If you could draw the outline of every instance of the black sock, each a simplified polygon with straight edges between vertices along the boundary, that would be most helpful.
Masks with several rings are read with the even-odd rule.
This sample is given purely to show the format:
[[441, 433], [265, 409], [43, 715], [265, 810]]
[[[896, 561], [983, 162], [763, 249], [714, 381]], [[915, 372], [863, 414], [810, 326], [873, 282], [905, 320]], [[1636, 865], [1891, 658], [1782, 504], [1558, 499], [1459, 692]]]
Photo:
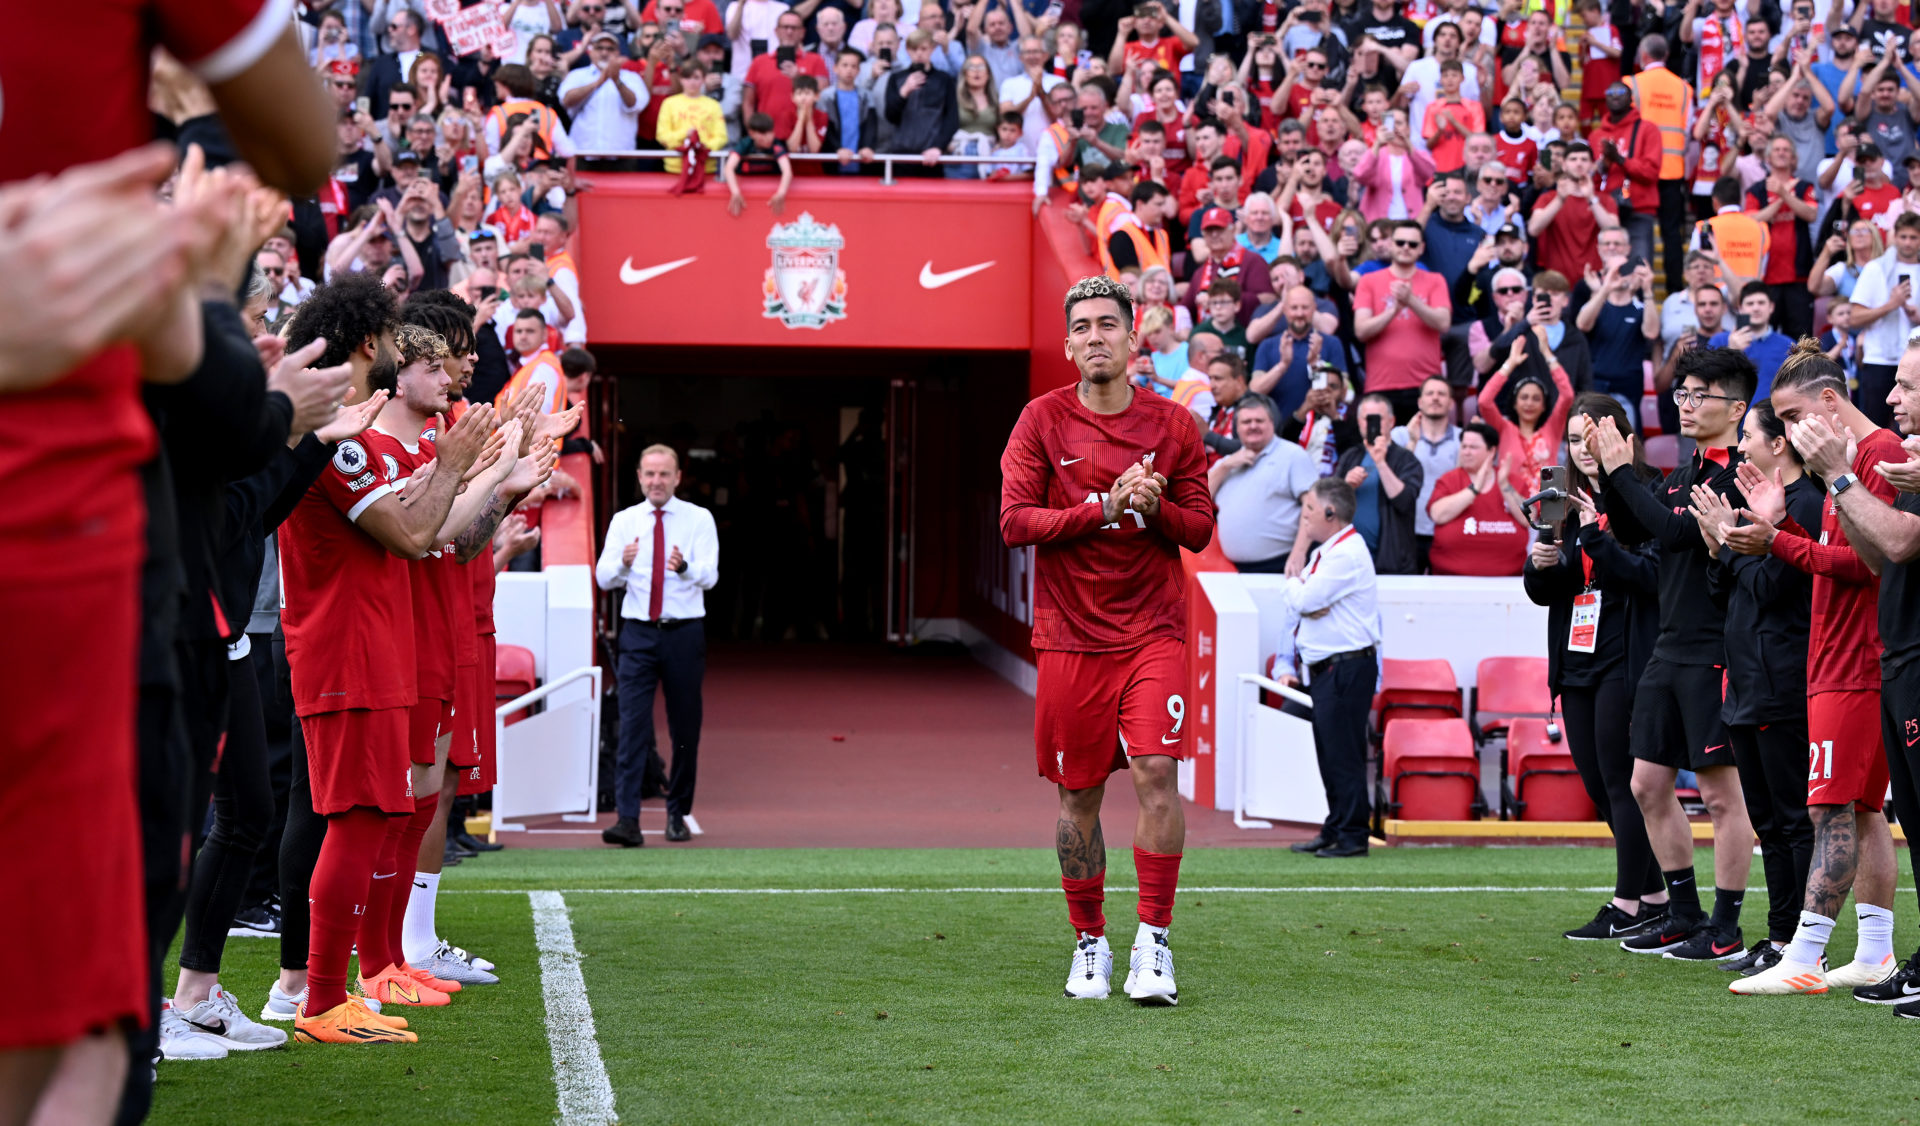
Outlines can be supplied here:
[[1689, 866], [1681, 869], [1664, 870], [1663, 874], [1670, 897], [1670, 912], [1676, 920], [1697, 918], [1702, 915], [1693, 868]]
[[1711, 923], [1715, 933], [1723, 937], [1730, 937], [1738, 931], [1740, 910], [1745, 893], [1744, 889], [1727, 889], [1716, 887]]

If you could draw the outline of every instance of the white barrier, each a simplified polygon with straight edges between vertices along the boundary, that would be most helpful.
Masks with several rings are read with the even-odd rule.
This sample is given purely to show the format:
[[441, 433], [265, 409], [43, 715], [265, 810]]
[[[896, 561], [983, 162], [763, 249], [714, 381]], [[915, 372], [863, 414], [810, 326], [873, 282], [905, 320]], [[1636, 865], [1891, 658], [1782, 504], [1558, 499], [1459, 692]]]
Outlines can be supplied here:
[[[1317, 824], [1326, 814], [1308, 723], [1259, 704], [1258, 682], [1275, 653], [1288, 648], [1289, 616], [1281, 608], [1285, 576], [1202, 571], [1188, 594], [1208, 601], [1200, 634], [1191, 641], [1206, 655], [1201, 676], [1192, 687], [1194, 701], [1217, 717], [1210, 741], [1200, 745], [1179, 778], [1181, 791], [1189, 800], [1236, 813], [1236, 820], [1273, 819]], [[1463, 690], [1473, 685], [1479, 660], [1496, 656], [1545, 656], [1547, 611], [1528, 602], [1519, 577], [1381, 576], [1378, 587], [1383, 656], [1395, 659], [1447, 658]]]
[[[497, 782], [493, 792], [494, 830], [516, 831], [524, 826], [503, 823], [507, 818], [560, 814], [573, 821], [594, 820], [600, 747], [601, 670], [594, 666], [593, 576], [587, 565], [556, 565], [539, 572], [503, 572], [498, 576], [494, 609], [497, 643], [523, 646], [533, 654], [539, 688], [496, 709]], [[506, 728], [500, 717], [544, 699], [544, 712]]]

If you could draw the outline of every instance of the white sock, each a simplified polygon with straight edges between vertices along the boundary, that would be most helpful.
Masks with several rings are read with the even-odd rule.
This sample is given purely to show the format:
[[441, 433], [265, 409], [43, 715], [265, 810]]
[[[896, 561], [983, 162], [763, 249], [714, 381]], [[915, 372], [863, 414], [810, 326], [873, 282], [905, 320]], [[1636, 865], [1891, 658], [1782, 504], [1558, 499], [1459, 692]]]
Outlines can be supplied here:
[[1877, 966], [1892, 957], [1892, 936], [1894, 924], [1893, 912], [1889, 909], [1866, 904], [1856, 904], [1858, 930], [1855, 960]]
[[1810, 911], [1803, 910], [1800, 922], [1792, 939], [1783, 952], [1783, 958], [1798, 965], [1817, 965], [1831, 936], [1836, 920]]
[[1155, 927], [1141, 921], [1138, 925], [1134, 942], [1135, 947], [1152, 945], [1155, 934], [1165, 938], [1168, 934], [1168, 927]]
[[439, 945], [435, 917], [436, 899], [442, 873], [417, 872], [413, 876], [413, 887], [408, 899], [403, 924], [402, 947], [405, 956], [410, 964], [420, 965], [430, 958]]

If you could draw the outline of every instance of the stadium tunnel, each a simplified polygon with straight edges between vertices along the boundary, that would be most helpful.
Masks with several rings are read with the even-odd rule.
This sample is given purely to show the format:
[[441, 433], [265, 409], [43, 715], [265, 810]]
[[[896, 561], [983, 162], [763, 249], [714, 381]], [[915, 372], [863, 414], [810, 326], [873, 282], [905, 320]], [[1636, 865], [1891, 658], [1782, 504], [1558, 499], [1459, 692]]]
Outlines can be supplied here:
[[[591, 392], [590, 428], [607, 455], [592, 471], [595, 540], [615, 511], [638, 500], [634, 471], [644, 447], [663, 442], [683, 452], [683, 497], [713, 509], [721, 533], [722, 578], [708, 599], [709, 637], [713, 642], [834, 640], [862, 643], [965, 645], [1017, 683], [1031, 668], [1026, 552], [1008, 552], [997, 532], [1000, 451], [1028, 399], [1071, 380], [1057, 298], [1073, 280], [1098, 271], [1079, 234], [1054, 208], [1034, 217], [1029, 186], [803, 177], [779, 217], [767, 205], [772, 182], [744, 182], [749, 208], [733, 218], [721, 190], [675, 196], [675, 176], [603, 175], [580, 197], [581, 231], [574, 248], [598, 371]], [[604, 638], [614, 625], [612, 600], [602, 597], [597, 611]]]

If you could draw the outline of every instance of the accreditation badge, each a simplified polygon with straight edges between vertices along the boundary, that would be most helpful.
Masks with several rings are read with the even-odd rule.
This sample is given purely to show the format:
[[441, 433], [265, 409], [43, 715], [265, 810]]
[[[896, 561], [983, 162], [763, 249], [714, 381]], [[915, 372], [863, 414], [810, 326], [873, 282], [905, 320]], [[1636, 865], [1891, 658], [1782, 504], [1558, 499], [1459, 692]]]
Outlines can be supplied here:
[[1574, 599], [1568, 645], [1570, 651], [1593, 654], [1596, 648], [1597, 630], [1601, 607], [1601, 593], [1595, 589], [1581, 593]]

